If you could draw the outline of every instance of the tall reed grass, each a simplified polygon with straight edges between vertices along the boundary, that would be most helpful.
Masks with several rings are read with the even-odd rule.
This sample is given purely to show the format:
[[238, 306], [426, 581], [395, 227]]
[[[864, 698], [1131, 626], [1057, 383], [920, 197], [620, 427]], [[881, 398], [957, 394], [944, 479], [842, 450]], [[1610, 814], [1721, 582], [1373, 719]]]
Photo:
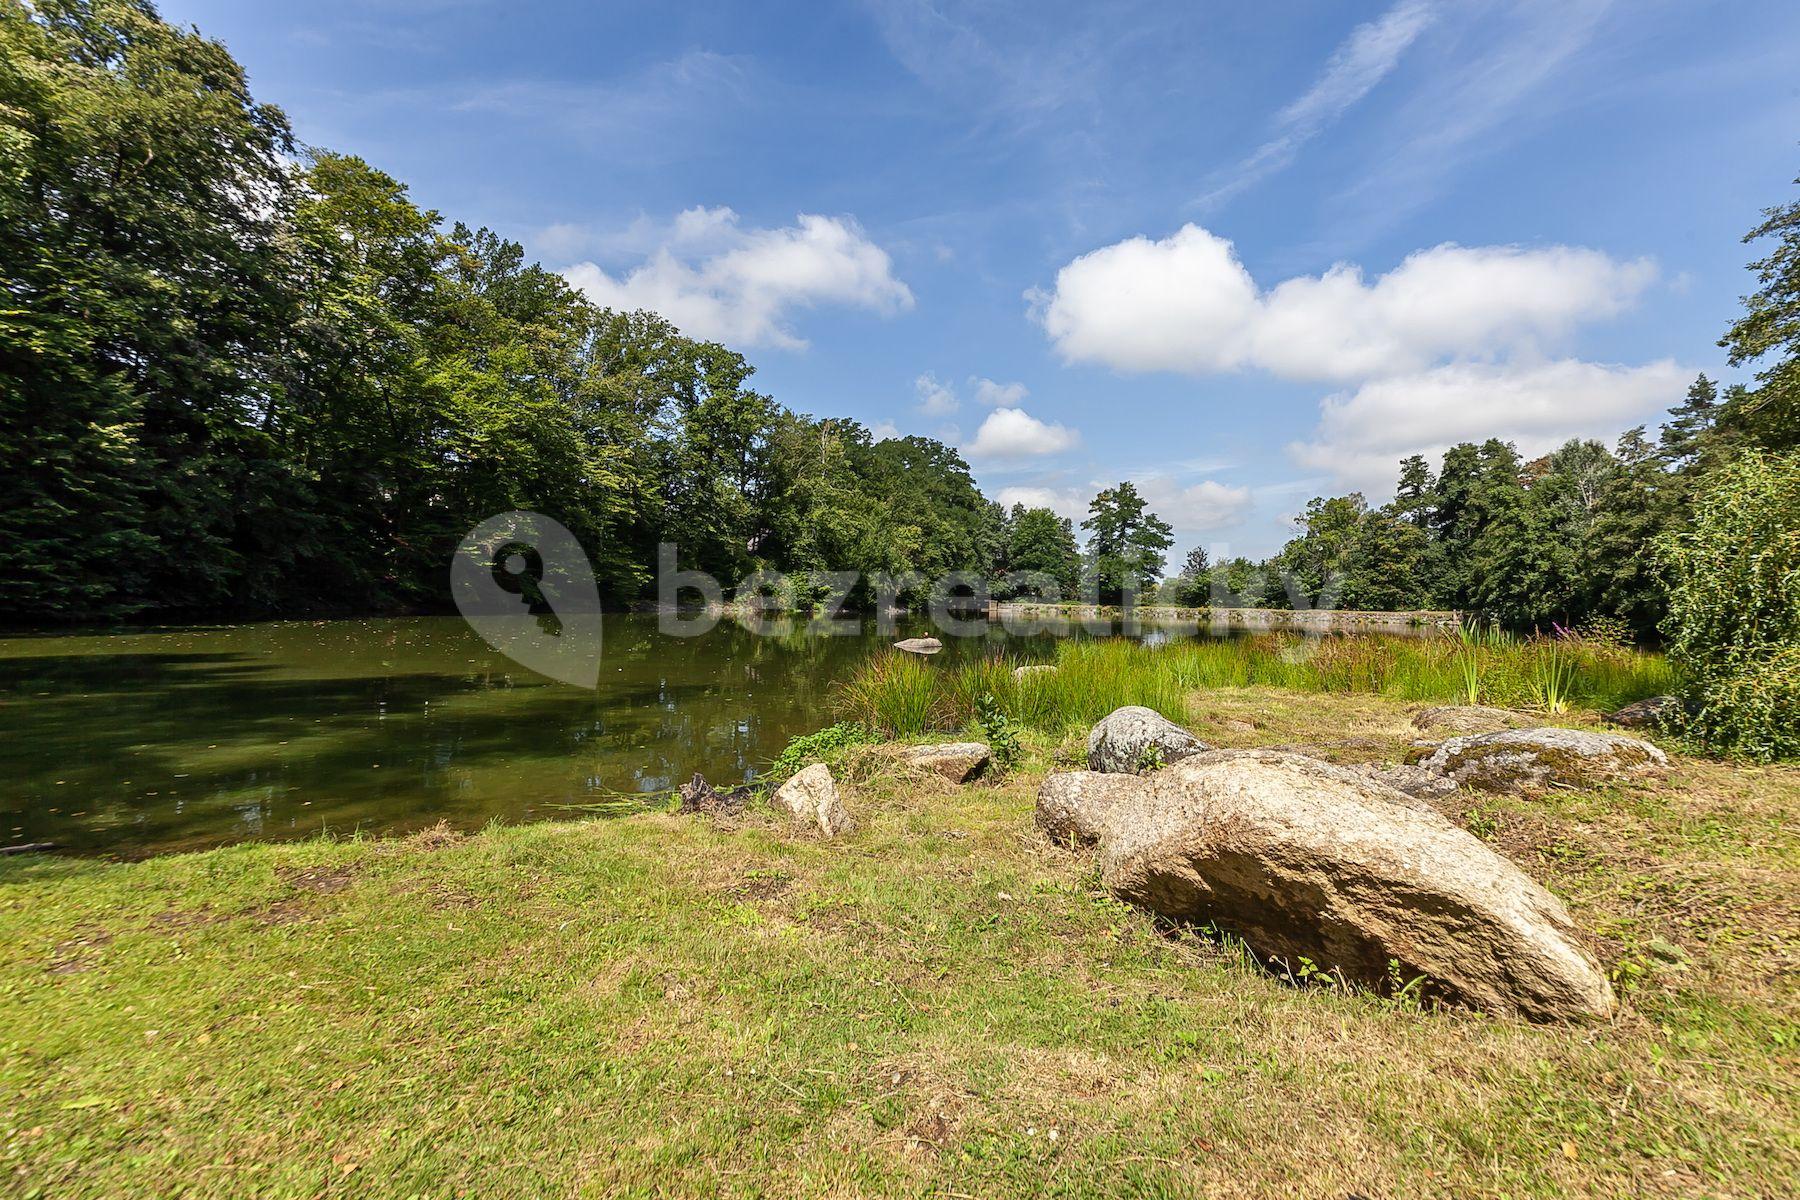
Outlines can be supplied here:
[[1225, 688], [1270, 687], [1312, 693], [1377, 694], [1405, 700], [1451, 704], [1483, 703], [1560, 713], [1576, 707], [1604, 710], [1676, 689], [1674, 674], [1664, 658], [1619, 644], [1572, 635], [1522, 638], [1495, 631], [1466, 630], [1448, 637], [1405, 638], [1364, 635], [1319, 637], [1273, 634], [1152, 646], [1124, 639], [1064, 641], [1056, 646], [1053, 672], [1012, 674], [1024, 661], [997, 654], [974, 660], [926, 659], [898, 652], [877, 655], [839, 688], [838, 705], [843, 716], [889, 737], [965, 728], [972, 722], [980, 696], [991, 695], [1013, 722], [1053, 734], [1092, 723], [1121, 705], [1145, 705], [1176, 721], [1185, 721], [1193, 694]]

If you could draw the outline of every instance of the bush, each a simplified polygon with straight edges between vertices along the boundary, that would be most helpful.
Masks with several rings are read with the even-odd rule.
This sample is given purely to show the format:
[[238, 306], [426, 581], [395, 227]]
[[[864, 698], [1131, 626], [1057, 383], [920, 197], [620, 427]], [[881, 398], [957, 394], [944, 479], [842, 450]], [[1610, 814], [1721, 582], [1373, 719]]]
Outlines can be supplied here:
[[1752, 450], [1703, 480], [1697, 494], [1692, 529], [1666, 536], [1658, 548], [1670, 589], [1670, 612], [1664, 626], [1670, 658], [1686, 680], [1687, 733], [1701, 745], [1764, 760], [1795, 756], [1800, 720], [1800, 684], [1794, 681], [1800, 663], [1800, 454], [1766, 455]]

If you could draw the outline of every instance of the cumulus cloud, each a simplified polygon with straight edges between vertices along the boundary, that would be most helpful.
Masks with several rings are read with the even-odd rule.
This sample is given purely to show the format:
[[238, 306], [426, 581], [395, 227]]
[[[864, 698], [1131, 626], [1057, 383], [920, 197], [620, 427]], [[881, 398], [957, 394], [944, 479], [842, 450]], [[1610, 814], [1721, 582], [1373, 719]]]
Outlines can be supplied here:
[[975, 438], [964, 450], [972, 457], [998, 459], [1045, 456], [1065, 451], [1079, 444], [1079, 434], [1063, 425], [1046, 423], [1017, 408], [1002, 407], [989, 414], [977, 431]]
[[1099, 489], [1059, 488], [1026, 485], [1004, 487], [996, 495], [996, 500], [1009, 509], [1016, 504], [1031, 508], [1046, 508], [1079, 524], [1087, 515], [1089, 501]]
[[898, 438], [902, 435], [896, 424], [890, 420], [881, 420], [870, 426], [868, 431], [872, 440], [876, 442]]
[[[730, 208], [694, 208], [681, 213], [662, 233], [641, 264], [617, 276], [588, 260], [565, 270], [564, 277], [598, 304], [618, 310], [652, 309], [690, 335], [743, 347], [805, 348], [806, 343], [788, 324], [794, 310], [829, 305], [859, 308], [887, 315], [910, 309], [915, 301], [908, 287], [894, 276], [889, 255], [869, 239], [852, 219], [801, 214], [794, 225], [775, 229], [745, 228]], [[631, 238], [646, 241], [645, 230], [633, 229]]]
[[1514, 443], [1527, 459], [1547, 452], [1571, 438], [1613, 439], [1622, 430], [1649, 420], [1679, 400], [1693, 374], [1668, 359], [1635, 367], [1562, 360], [1518, 365], [1458, 363], [1415, 374], [1375, 380], [1351, 392], [1328, 396], [1321, 404], [1321, 420], [1311, 440], [1290, 445], [1290, 453], [1304, 466], [1329, 473], [1340, 483], [1379, 497], [1390, 493], [1399, 458], [1420, 452], [1435, 460], [1453, 443], [1497, 437]]
[[959, 401], [952, 388], [937, 379], [933, 373], [927, 372], [915, 378], [915, 390], [917, 394], [919, 412], [934, 416], [945, 416], [953, 413], [959, 408]]
[[[1189, 540], [1204, 534], [1221, 532], [1240, 525], [1255, 507], [1251, 488], [1226, 485], [1210, 480], [1189, 484], [1171, 476], [1151, 475], [1133, 479], [1152, 512], [1172, 524], [1179, 540]], [[1024, 485], [1001, 488], [995, 499], [1009, 508], [1014, 504], [1048, 508], [1078, 524], [1087, 516], [1090, 499], [1102, 489], [1113, 485], [1115, 481], [1094, 481], [1085, 488]]]
[[978, 402], [993, 407], [1017, 407], [1028, 397], [1029, 392], [1024, 384], [1017, 382], [1000, 383], [990, 379], [975, 376], [970, 382]]
[[1132, 238], [1078, 257], [1059, 271], [1053, 293], [1034, 297], [1038, 318], [1065, 361], [1101, 363], [1125, 371], [1174, 371], [1197, 374], [1259, 368], [1284, 377], [1346, 382], [1419, 371], [1450, 358], [1489, 358], [1553, 345], [1585, 322], [1612, 316], [1630, 306], [1656, 275], [1648, 260], [1618, 261], [1599, 251], [1575, 247], [1463, 247], [1451, 243], [1416, 252], [1391, 271], [1370, 282], [1356, 265], [1340, 264], [1318, 276], [1300, 276], [1262, 291], [1238, 258], [1232, 243], [1192, 223], [1165, 239]]
[[1152, 510], [1183, 536], [1222, 531], [1241, 524], [1253, 508], [1251, 489], [1243, 486], [1230, 486], [1209, 480], [1186, 486], [1168, 477], [1152, 477], [1139, 482], [1138, 486]]

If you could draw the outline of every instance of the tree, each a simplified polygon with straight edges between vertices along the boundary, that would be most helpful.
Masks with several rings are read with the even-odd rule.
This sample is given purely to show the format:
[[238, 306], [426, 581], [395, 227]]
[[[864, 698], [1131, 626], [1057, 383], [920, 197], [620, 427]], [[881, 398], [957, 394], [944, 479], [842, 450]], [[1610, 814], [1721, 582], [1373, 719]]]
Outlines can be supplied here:
[[1659, 454], [1667, 470], [1678, 472], [1688, 469], [1696, 463], [1703, 446], [1717, 419], [1719, 405], [1716, 384], [1702, 373], [1690, 386], [1683, 402], [1670, 410], [1670, 417], [1661, 429]]
[[1208, 605], [1210, 599], [1211, 585], [1211, 565], [1207, 550], [1202, 546], [1196, 546], [1189, 551], [1177, 576], [1173, 581], [1172, 600], [1179, 605], [1196, 607]]
[[1010, 535], [1006, 563], [1008, 570], [1016, 573], [1042, 576], [1053, 582], [1063, 598], [1074, 598], [1079, 584], [1080, 556], [1072, 522], [1047, 508], [1026, 508], [1016, 504], [1010, 516]]
[[1777, 244], [1766, 256], [1749, 264], [1761, 286], [1742, 299], [1747, 313], [1733, 324], [1719, 344], [1728, 350], [1732, 367], [1763, 363], [1756, 376], [1757, 386], [1735, 395], [1725, 406], [1719, 421], [1754, 444], [1776, 451], [1800, 447], [1800, 201], [1766, 209], [1761, 223], [1744, 236], [1746, 244], [1773, 237]]
[[202, 605], [229, 596], [242, 570], [245, 535], [297, 502], [292, 483], [254, 417], [268, 397], [261, 372], [287, 309], [279, 234], [288, 180], [283, 161], [292, 143], [283, 114], [250, 98], [242, 69], [219, 44], [163, 23], [145, 0], [5, 0], [0, 9], [0, 311], [0, 608], [21, 615], [99, 616], [145, 607]]
[[1392, 509], [1394, 515], [1423, 529], [1430, 528], [1433, 515], [1432, 503], [1437, 484], [1423, 455], [1411, 455], [1402, 460], [1400, 474]]
[[1090, 503], [1088, 517], [1081, 525], [1089, 533], [1088, 556], [1090, 574], [1101, 604], [1121, 604], [1128, 593], [1136, 597], [1154, 586], [1164, 570], [1167, 549], [1173, 544], [1172, 528], [1147, 509], [1147, 503], [1132, 483], [1127, 480], [1096, 495]]

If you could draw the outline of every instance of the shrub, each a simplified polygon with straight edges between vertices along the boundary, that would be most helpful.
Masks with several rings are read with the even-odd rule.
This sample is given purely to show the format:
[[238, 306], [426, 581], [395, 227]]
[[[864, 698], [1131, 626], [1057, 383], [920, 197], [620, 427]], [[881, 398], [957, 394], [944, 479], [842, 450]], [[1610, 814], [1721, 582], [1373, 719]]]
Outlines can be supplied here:
[[786, 780], [811, 762], [820, 761], [850, 746], [872, 741], [870, 731], [859, 723], [841, 722], [812, 733], [792, 738], [781, 753], [770, 765], [765, 775], [768, 781], [777, 782]]
[[1664, 626], [1670, 658], [1684, 677], [1688, 735], [1706, 747], [1762, 759], [1795, 756], [1800, 716], [1800, 685], [1793, 682], [1800, 659], [1800, 454], [1770, 455], [1751, 450], [1702, 480], [1696, 495], [1692, 528], [1665, 536], [1658, 548], [1670, 591], [1670, 611]]
[[1019, 733], [992, 693], [982, 693], [975, 701], [976, 719], [989, 746], [993, 763], [999, 771], [1006, 772], [1016, 765], [1022, 754]]

